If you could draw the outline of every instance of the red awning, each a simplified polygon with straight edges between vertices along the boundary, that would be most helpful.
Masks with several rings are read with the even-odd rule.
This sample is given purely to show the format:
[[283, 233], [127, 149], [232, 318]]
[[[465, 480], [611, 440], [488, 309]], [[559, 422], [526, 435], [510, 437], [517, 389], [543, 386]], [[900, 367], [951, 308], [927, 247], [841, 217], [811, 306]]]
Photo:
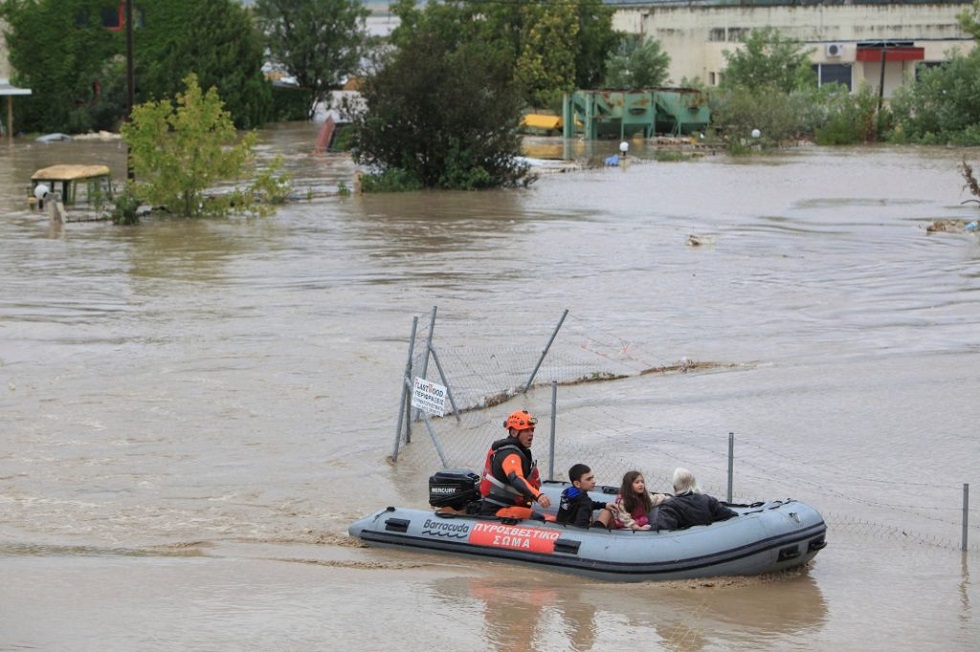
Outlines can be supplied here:
[[880, 62], [882, 58], [882, 53], [884, 50], [886, 62], [901, 61], [919, 61], [924, 60], [924, 48], [920, 47], [904, 46], [889, 47], [885, 48], [879, 47], [864, 47], [858, 46], [856, 53], [856, 61], [867, 62]]

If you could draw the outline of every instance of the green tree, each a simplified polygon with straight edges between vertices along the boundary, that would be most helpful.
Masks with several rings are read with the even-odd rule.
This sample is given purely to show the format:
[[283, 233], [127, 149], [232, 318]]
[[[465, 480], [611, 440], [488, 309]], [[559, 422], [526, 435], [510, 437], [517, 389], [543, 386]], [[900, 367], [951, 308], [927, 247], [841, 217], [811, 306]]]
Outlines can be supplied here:
[[366, 28], [366, 19], [371, 13], [360, 0], [256, 0], [255, 10], [273, 60], [284, 67], [287, 72], [296, 78], [299, 85], [310, 92], [309, 117], [313, 117], [317, 103], [329, 101], [331, 90], [341, 85], [344, 78], [358, 71], [366, 48], [370, 43]]
[[[126, 50], [124, 32], [107, 30], [103, 25], [103, 11], [119, 6], [117, 0], [0, 0], [0, 14], [9, 25], [5, 35], [11, 64], [16, 71], [15, 82], [30, 87], [34, 93], [18, 105], [24, 108], [18, 124], [28, 130], [80, 132], [95, 128], [114, 129], [123, 121], [126, 111]], [[136, 2], [136, 28], [134, 32], [135, 102], [174, 96], [188, 72], [195, 72], [206, 84], [218, 86], [238, 128], [258, 127], [268, 119], [272, 111], [271, 86], [262, 75], [263, 52], [262, 39], [248, 11], [232, 0], [155, 0], [151, 2]]]
[[963, 11], [957, 16], [958, 20], [963, 31], [973, 36], [974, 40], [980, 40], [980, 0], [974, 0], [971, 8]]
[[555, 11], [555, 0], [549, 0], [539, 3], [522, 3], [523, 37], [515, 64], [514, 79], [522, 90], [528, 103], [534, 106], [553, 106], [561, 101], [562, 93], [575, 89], [575, 59], [570, 54], [576, 51], [579, 33], [578, 17], [572, 11]]
[[168, 100], [152, 101], [134, 107], [131, 122], [122, 126], [122, 135], [130, 150], [131, 160], [138, 183], [133, 191], [139, 199], [154, 206], [163, 206], [174, 214], [187, 217], [224, 216], [234, 213], [266, 214], [271, 211], [270, 204], [283, 198], [287, 190], [285, 178], [276, 176], [278, 161], [243, 189], [233, 185], [216, 192], [216, 185], [241, 182], [255, 159], [252, 152], [257, 136], [251, 131], [240, 138], [214, 86], [204, 94], [193, 72], [185, 78], [186, 92], [177, 94], [175, 104]]
[[487, 44], [500, 55], [511, 59], [515, 78], [524, 103], [528, 106], [558, 107], [562, 93], [577, 88], [595, 88], [604, 77], [606, 57], [619, 38], [612, 28], [613, 7], [604, 5], [601, 0], [542, 0], [538, 2], [484, 2], [477, 0], [451, 0], [419, 7], [414, 0], [396, 0], [391, 11], [400, 19], [400, 25], [392, 32], [391, 41], [398, 48], [412, 40], [412, 32], [424, 23], [447, 39], [458, 42], [479, 41]]
[[753, 29], [743, 42], [744, 47], [734, 52], [725, 51], [724, 55], [727, 62], [720, 85], [724, 90], [739, 87], [757, 89], [764, 87], [772, 87], [785, 93], [808, 86], [815, 85], [816, 79], [809, 56], [810, 50], [806, 50], [804, 44], [796, 39], [782, 37], [774, 28]]
[[662, 86], [668, 83], [670, 58], [656, 39], [647, 39], [642, 35], [624, 34], [616, 50], [607, 60], [605, 87], [621, 89], [631, 89]]
[[477, 40], [460, 42], [460, 33], [442, 19], [453, 14], [444, 12], [443, 6], [431, 5], [425, 16], [416, 16], [411, 32], [402, 32], [398, 37], [400, 47], [388, 55], [378, 71], [366, 78], [361, 93], [367, 109], [354, 115], [353, 160], [368, 167], [369, 173], [362, 182], [364, 190], [431, 188], [474, 189], [530, 183], [526, 168], [517, 161], [521, 141], [516, 129], [520, 116], [521, 101], [512, 77], [511, 59], [487, 43]]
[[98, 101], [101, 93], [100, 83], [104, 69], [114, 57], [123, 51], [124, 44], [119, 34], [107, 31], [102, 27], [101, 12], [105, 0], [4, 0], [0, 5], [0, 15], [8, 25], [5, 35], [10, 64], [15, 71], [14, 82], [32, 89], [32, 95], [18, 101], [18, 124], [23, 130], [49, 132], [53, 131], [80, 132], [97, 127], [89, 111]]
[[606, 4], [601, 0], [578, 0], [574, 6], [580, 26], [577, 48], [574, 53], [576, 74], [575, 79], [575, 87], [581, 89], [593, 89], [598, 87], [605, 76], [606, 64], [610, 52], [616, 48], [620, 35], [612, 27], [612, 17], [616, 10], [615, 6]]
[[144, 24], [134, 33], [137, 84], [135, 101], [140, 102], [165, 97], [172, 97], [180, 90], [187, 75], [194, 72], [203, 88], [216, 87], [236, 126], [241, 129], [258, 128], [271, 118], [272, 110], [271, 86], [262, 73], [264, 58], [263, 39], [250, 12], [234, 0], [157, 0], [140, 4]]

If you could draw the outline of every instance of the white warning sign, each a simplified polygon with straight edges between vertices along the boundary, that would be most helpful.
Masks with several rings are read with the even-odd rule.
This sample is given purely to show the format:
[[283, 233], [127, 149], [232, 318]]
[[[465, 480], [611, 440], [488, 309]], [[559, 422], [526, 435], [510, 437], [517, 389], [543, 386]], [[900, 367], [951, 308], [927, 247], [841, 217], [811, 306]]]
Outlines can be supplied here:
[[440, 416], [445, 415], [445, 405], [447, 393], [447, 388], [419, 377], [414, 378], [414, 389], [411, 403], [412, 407], [419, 409], [429, 414]]

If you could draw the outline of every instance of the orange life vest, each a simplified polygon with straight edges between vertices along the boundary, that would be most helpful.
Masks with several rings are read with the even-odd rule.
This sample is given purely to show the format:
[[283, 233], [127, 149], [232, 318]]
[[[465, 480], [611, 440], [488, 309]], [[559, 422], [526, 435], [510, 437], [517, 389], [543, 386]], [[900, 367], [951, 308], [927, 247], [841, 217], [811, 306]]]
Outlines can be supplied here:
[[506, 505], [529, 506], [532, 502], [523, 493], [512, 487], [508, 478], [504, 475], [500, 464], [496, 463], [498, 459], [502, 462], [505, 457], [511, 454], [516, 454], [520, 456], [523, 475], [529, 486], [539, 491], [541, 484], [540, 475], [535, 462], [531, 457], [529, 450], [519, 445], [514, 437], [510, 437], [493, 442], [487, 453], [480, 484], [480, 492], [482, 497], [487, 498], [494, 502]]

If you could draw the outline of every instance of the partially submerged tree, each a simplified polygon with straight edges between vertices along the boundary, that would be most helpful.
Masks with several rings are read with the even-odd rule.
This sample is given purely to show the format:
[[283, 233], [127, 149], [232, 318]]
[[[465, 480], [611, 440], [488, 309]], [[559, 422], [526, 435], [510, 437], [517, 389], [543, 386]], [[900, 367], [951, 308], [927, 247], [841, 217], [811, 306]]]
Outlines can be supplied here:
[[668, 83], [670, 58], [656, 39], [647, 39], [643, 34], [624, 34], [617, 48], [607, 61], [605, 84], [607, 88], [632, 89], [663, 86]]
[[961, 175], [964, 179], [966, 189], [973, 195], [973, 199], [965, 200], [976, 203], [980, 203], [980, 184], [974, 174], [973, 169], [964, 159], [961, 164], [960, 169]]
[[267, 42], [272, 59], [296, 79], [299, 86], [310, 93], [309, 116], [313, 117], [317, 103], [330, 101], [331, 90], [341, 85], [344, 79], [358, 71], [369, 40], [366, 27], [366, 19], [371, 13], [360, 0], [257, 0], [254, 9]]
[[[134, 107], [131, 122], [122, 126], [122, 135], [130, 149], [131, 162], [138, 182], [134, 190], [139, 199], [154, 206], [162, 206], [174, 214], [187, 217], [224, 216], [235, 213], [269, 214], [272, 210], [271, 204], [283, 199], [288, 189], [285, 177], [277, 176], [278, 161], [242, 188], [236, 184], [245, 181], [254, 159], [255, 132], [250, 132], [239, 138], [230, 116], [214, 87], [203, 93], [194, 73], [185, 78], [186, 92], [176, 94], [175, 104], [168, 100], [152, 101]], [[232, 184], [219, 189], [218, 184]]]
[[511, 59], [495, 47], [479, 41], [459, 41], [460, 34], [440, 18], [429, 17], [432, 22], [422, 21], [409, 33], [402, 33], [401, 47], [390, 55], [378, 72], [366, 78], [361, 92], [367, 109], [355, 115], [352, 153], [355, 161], [368, 167], [362, 186], [365, 190], [431, 188], [474, 189], [530, 183], [527, 167], [519, 163], [520, 138], [516, 130], [520, 116], [521, 101], [512, 77]]

